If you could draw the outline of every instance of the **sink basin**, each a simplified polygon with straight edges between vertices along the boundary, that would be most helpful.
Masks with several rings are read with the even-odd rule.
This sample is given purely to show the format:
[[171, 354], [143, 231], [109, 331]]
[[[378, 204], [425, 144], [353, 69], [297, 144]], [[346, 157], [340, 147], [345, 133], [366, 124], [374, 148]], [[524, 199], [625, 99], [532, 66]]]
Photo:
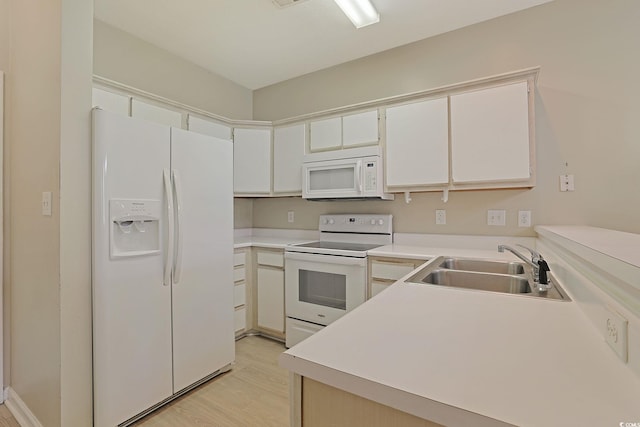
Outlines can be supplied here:
[[440, 269], [436, 269], [420, 280], [423, 283], [478, 290], [516, 294], [531, 293], [529, 282], [526, 278], [510, 275], [494, 274]]
[[448, 269], [490, 273], [520, 275], [525, 273], [525, 269], [524, 264], [517, 262], [510, 262], [490, 261], [455, 258], [445, 258], [439, 267]]
[[504, 261], [494, 261], [478, 259], [468, 259], [449, 257], [439, 257], [426, 264], [405, 282], [422, 285], [432, 285], [511, 294], [552, 300], [567, 301], [572, 301], [556, 283], [552, 283], [551, 289], [545, 291], [539, 291], [531, 276], [531, 269], [523, 263]]

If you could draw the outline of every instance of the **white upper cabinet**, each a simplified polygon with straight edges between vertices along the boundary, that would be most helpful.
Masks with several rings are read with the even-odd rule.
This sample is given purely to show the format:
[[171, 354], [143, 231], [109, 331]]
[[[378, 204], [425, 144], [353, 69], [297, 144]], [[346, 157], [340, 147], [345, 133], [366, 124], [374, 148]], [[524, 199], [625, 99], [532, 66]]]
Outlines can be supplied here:
[[311, 151], [320, 151], [340, 148], [342, 144], [342, 117], [336, 117], [334, 118], [310, 122], [310, 147]]
[[291, 126], [274, 128], [273, 155], [273, 189], [274, 193], [290, 193], [301, 194], [302, 188], [302, 166], [305, 143], [306, 126], [303, 123]]
[[451, 97], [451, 138], [452, 172], [453, 183], [467, 183], [517, 181], [525, 181], [531, 179], [530, 156], [529, 108], [528, 82], [524, 81], [516, 83], [453, 95]]
[[202, 119], [192, 115], [188, 115], [188, 130], [202, 134], [215, 137], [226, 140], [232, 140], [232, 128], [223, 124], [209, 120]]
[[131, 106], [131, 116], [134, 117], [139, 118], [177, 128], [182, 128], [182, 113], [177, 111], [158, 106], [135, 99], [132, 99]]
[[131, 98], [128, 96], [119, 94], [94, 87], [92, 90], [92, 106], [97, 107], [103, 110], [122, 114], [128, 116], [129, 114], [130, 104]]
[[371, 111], [345, 116], [342, 119], [342, 127], [343, 147], [347, 148], [351, 146], [374, 144], [378, 144], [379, 140], [378, 123], [378, 110]]
[[401, 187], [424, 186], [449, 183], [448, 124], [448, 112], [447, 97], [439, 98], [386, 108], [386, 141], [385, 145], [386, 165], [386, 183], [388, 187]]
[[310, 137], [309, 146], [311, 152], [342, 149], [365, 145], [375, 145], [379, 144], [378, 109], [364, 112], [310, 122]]
[[263, 194], [268, 195], [271, 191], [271, 128], [258, 129], [240, 128], [235, 128], [234, 133], [234, 193], [237, 195], [250, 195], [254, 194], [259, 195]]

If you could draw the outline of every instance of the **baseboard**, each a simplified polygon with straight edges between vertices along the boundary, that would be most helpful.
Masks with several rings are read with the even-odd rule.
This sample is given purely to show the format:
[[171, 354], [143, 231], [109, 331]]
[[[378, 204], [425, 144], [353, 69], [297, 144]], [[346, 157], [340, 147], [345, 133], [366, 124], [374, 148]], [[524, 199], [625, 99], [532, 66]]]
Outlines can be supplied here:
[[8, 387], [6, 391], [6, 399], [4, 403], [18, 423], [22, 427], [43, 427], [42, 425], [25, 403], [11, 387]]

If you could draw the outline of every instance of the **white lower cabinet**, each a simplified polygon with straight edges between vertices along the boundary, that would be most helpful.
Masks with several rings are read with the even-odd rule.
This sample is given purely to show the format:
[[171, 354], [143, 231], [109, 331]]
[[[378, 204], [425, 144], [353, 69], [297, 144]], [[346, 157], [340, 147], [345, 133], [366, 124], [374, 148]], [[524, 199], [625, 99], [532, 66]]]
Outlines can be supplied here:
[[285, 326], [284, 283], [284, 250], [272, 250], [258, 249], [256, 254], [257, 264], [256, 284], [257, 294], [257, 320], [256, 329], [266, 333], [280, 338], [284, 338]]
[[387, 258], [378, 257], [369, 257], [369, 283], [367, 291], [367, 298], [371, 298], [381, 292], [387, 289], [389, 286], [408, 274], [428, 260], [424, 259]]

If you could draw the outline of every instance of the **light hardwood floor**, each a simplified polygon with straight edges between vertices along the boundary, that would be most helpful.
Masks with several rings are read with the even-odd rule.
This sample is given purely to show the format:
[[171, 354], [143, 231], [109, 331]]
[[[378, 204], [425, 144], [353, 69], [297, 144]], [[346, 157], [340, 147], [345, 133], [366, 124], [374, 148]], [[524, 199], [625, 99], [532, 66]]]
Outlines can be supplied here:
[[18, 423], [4, 404], [0, 404], [0, 427], [20, 427]]
[[242, 427], [246, 426], [275, 427], [289, 427], [289, 406], [288, 371], [277, 366], [277, 356], [286, 349], [283, 344], [260, 337], [250, 336], [236, 342], [236, 364], [232, 370], [206, 383], [177, 400], [137, 422], [134, 426], [155, 427], [187, 427], [191, 426], [204, 427]]

